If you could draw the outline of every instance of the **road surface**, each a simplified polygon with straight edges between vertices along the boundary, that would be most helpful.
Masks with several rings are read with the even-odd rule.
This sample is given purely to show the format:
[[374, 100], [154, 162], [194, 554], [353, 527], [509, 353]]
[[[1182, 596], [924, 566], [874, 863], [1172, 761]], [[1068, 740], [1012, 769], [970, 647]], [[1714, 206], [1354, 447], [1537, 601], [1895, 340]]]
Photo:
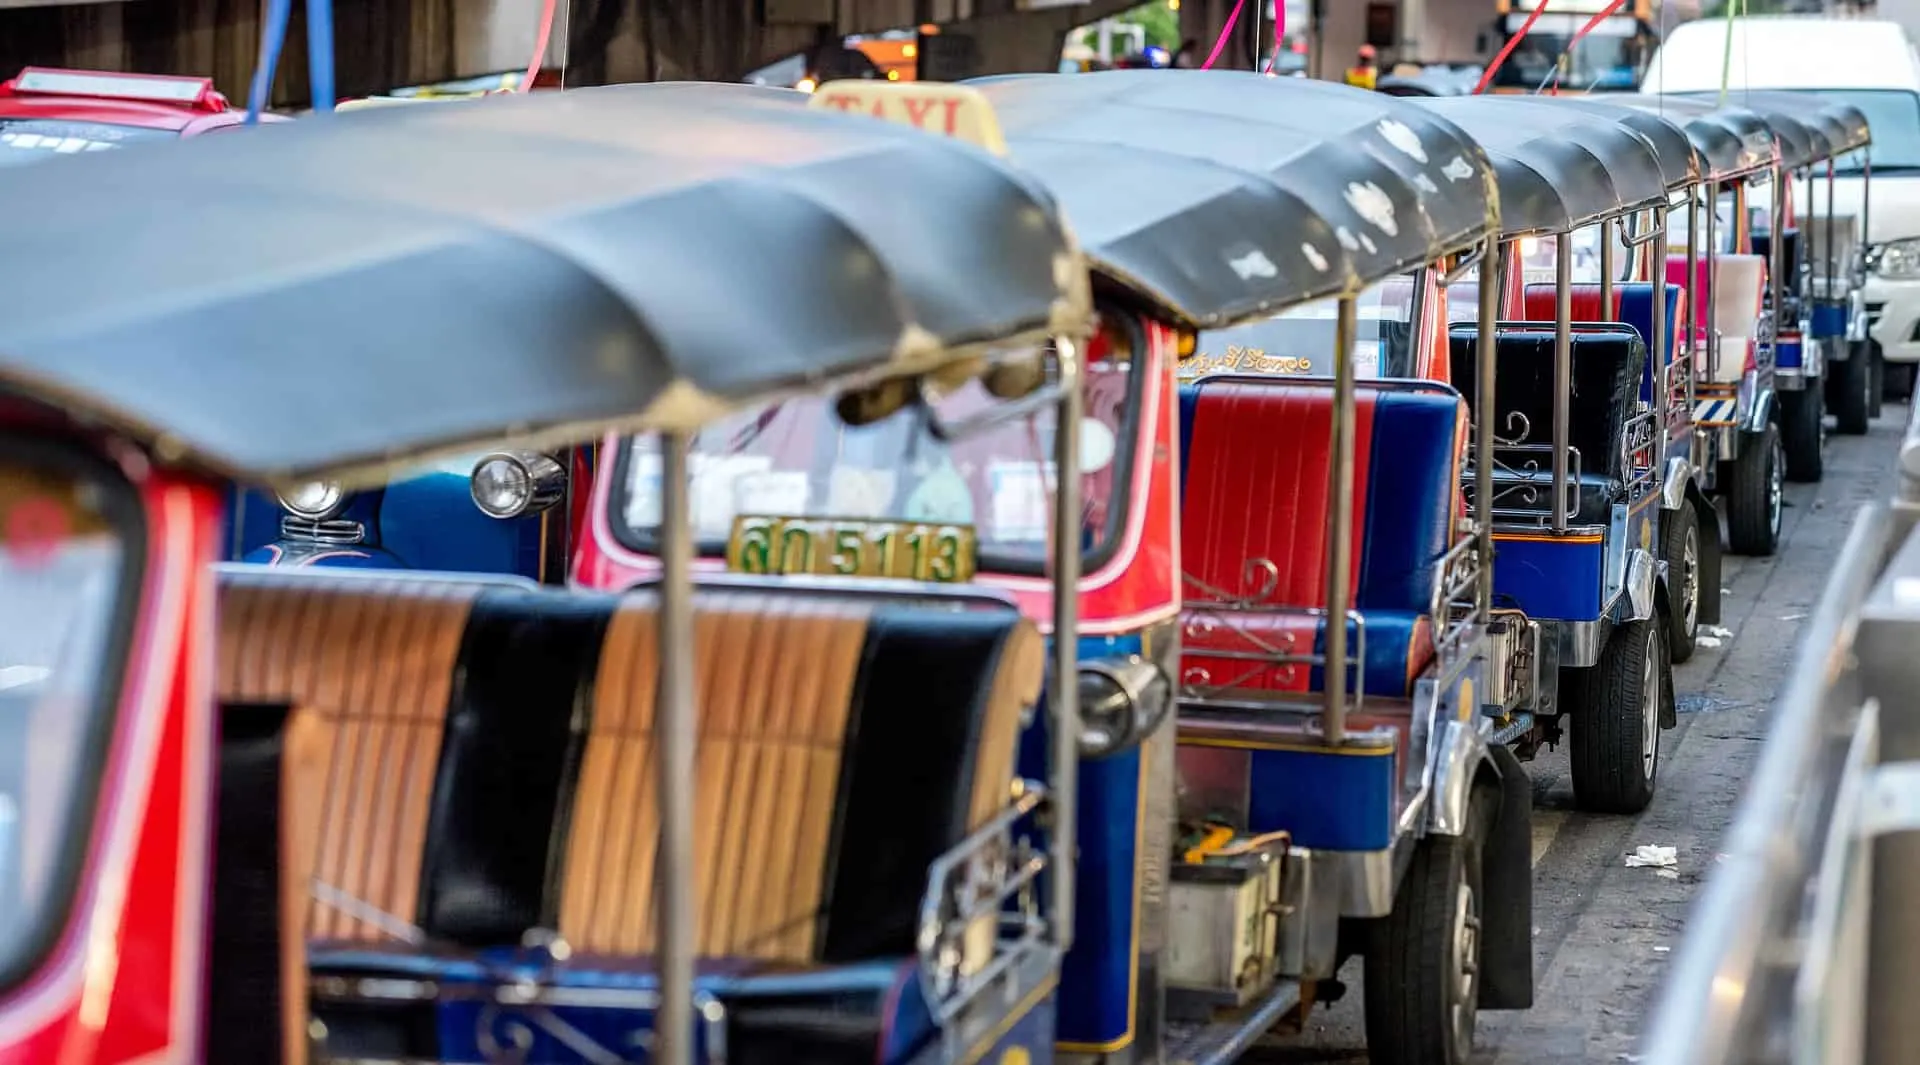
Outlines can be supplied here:
[[[1722, 625], [1733, 633], [1719, 648], [1702, 646], [1691, 662], [1676, 668], [1679, 727], [1664, 734], [1659, 789], [1651, 807], [1637, 818], [1591, 815], [1574, 811], [1565, 745], [1527, 765], [1535, 783], [1534, 815], [1536, 1006], [1525, 1014], [1481, 1014], [1478, 1065], [1583, 1065], [1634, 1061], [1644, 1019], [1700, 885], [1716, 863], [1717, 849], [1768, 728], [1768, 712], [1804, 622], [1859, 505], [1891, 493], [1897, 445], [1908, 410], [1889, 403], [1870, 436], [1831, 438], [1823, 483], [1788, 486], [1782, 548], [1773, 559], [1725, 558]], [[1357, 959], [1341, 972], [1350, 987], [1341, 1001], [1311, 1017], [1304, 1037], [1261, 1047], [1246, 1059], [1247, 1065], [1365, 1062]], [[1678, 847], [1678, 866], [1673, 875], [1623, 865], [1626, 855], [1645, 843]]]

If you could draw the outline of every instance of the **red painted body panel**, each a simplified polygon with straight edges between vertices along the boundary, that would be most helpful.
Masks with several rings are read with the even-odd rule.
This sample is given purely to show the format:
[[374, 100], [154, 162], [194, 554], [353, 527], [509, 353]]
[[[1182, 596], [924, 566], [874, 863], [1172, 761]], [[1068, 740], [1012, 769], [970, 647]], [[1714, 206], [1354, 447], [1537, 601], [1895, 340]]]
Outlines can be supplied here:
[[111, 1065], [118, 1062], [196, 1062], [201, 1054], [214, 728], [210, 689], [212, 613], [210, 578], [223, 495], [205, 482], [152, 470], [137, 456], [122, 462], [139, 489], [148, 528], [147, 558], [125, 683], [118, 699], [107, 766], [90, 834], [87, 860], [64, 931], [36, 974], [0, 1000], [0, 1065]]

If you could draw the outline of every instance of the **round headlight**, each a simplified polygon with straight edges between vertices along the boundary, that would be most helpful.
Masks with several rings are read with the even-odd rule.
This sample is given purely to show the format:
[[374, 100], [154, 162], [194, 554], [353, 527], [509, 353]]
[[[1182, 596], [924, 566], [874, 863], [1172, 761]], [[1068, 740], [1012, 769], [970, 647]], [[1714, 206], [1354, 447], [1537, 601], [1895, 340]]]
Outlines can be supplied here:
[[304, 484], [278, 495], [279, 500], [283, 507], [299, 517], [315, 521], [327, 519], [337, 514], [344, 504], [344, 495], [338, 483], [330, 481], [317, 481]]
[[471, 475], [470, 491], [476, 506], [491, 518], [508, 519], [546, 509], [563, 497], [565, 488], [565, 471], [554, 459], [539, 452], [495, 452], [482, 457], [476, 464]]

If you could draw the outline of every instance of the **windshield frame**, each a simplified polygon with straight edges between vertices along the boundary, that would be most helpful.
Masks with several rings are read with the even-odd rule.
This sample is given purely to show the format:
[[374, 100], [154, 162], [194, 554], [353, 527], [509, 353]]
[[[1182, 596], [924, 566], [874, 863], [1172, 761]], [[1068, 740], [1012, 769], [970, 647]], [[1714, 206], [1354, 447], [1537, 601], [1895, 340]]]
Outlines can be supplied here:
[[[1103, 302], [1099, 307], [1100, 331], [1116, 331], [1125, 338], [1128, 354], [1127, 389], [1111, 465], [1113, 490], [1108, 500], [1106, 523], [1099, 540], [1082, 554], [1082, 574], [1093, 573], [1111, 563], [1122, 545], [1135, 498], [1134, 488], [1138, 467], [1148, 361], [1153, 357], [1147, 349], [1148, 335], [1138, 315]], [[622, 434], [611, 465], [605, 517], [615, 542], [638, 555], [658, 559], [660, 546], [657, 527], [638, 529], [626, 521], [630, 468], [637, 434]], [[1049, 546], [1032, 558], [1003, 555], [989, 550], [983, 541], [977, 552], [976, 578], [996, 576], [1047, 577], [1052, 550]], [[725, 562], [726, 540], [695, 540], [695, 559]], [[1035, 460], [1043, 466], [1053, 461], [1050, 453]], [[911, 416], [906, 409], [889, 416], [895, 418]], [[809, 516], [832, 520], [837, 516], [824, 514]], [[1082, 477], [1096, 471], [1081, 470]], [[1046, 411], [1058, 414], [1051, 405]]]
[[42, 911], [33, 916], [39, 925], [19, 939], [13, 958], [0, 957], [0, 994], [9, 993], [40, 970], [72, 925], [102, 812], [107, 770], [121, 721], [124, 690], [148, 571], [148, 522], [140, 491], [117, 466], [92, 450], [76, 444], [0, 429], [0, 463], [14, 463], [97, 484], [102, 489], [101, 514], [108, 527], [119, 537], [122, 555], [118, 584], [101, 647], [102, 658], [88, 711], [93, 718], [84, 732], [65, 829], [46, 884]]

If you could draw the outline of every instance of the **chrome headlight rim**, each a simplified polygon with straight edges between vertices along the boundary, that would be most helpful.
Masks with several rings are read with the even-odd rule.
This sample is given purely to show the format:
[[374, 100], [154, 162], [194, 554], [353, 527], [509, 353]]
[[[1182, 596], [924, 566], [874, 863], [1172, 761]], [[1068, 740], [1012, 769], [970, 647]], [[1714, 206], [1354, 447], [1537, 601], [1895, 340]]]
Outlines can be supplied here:
[[1873, 246], [1869, 253], [1869, 269], [1880, 277], [1893, 280], [1920, 280], [1920, 236], [1889, 241]]
[[[470, 476], [470, 496], [476, 507], [488, 516], [501, 521], [539, 513], [551, 507], [564, 497], [566, 488], [566, 470], [555, 458], [540, 452], [523, 450], [499, 450], [482, 455], [474, 464]], [[490, 497], [482, 486], [488, 479], [497, 484], [517, 484], [517, 490], [511, 498]]]
[[[345, 509], [347, 498], [338, 481], [316, 480], [301, 485], [288, 492], [275, 491], [276, 498], [282, 508], [297, 517], [311, 521], [322, 521], [335, 517]], [[310, 491], [312, 496], [302, 496]]]

